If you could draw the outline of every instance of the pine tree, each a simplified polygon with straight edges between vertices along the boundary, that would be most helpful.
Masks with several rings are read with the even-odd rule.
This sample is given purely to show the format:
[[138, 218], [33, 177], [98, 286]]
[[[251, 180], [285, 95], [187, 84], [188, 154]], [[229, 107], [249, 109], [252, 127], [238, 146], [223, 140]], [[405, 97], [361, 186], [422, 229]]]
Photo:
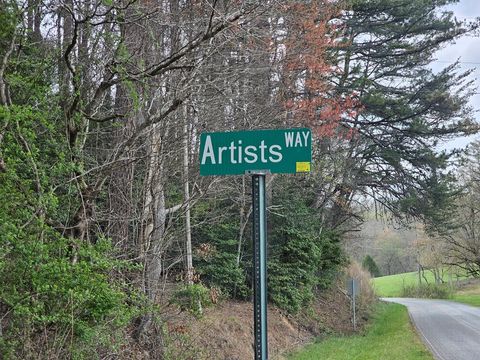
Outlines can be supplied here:
[[434, 59], [435, 51], [457, 38], [477, 28], [478, 23], [467, 23], [456, 20], [451, 12], [443, 11], [443, 6], [457, 2], [453, 0], [412, 1], [408, 0], [351, 0], [349, 9], [342, 18], [345, 34], [343, 45], [332, 50], [342, 74], [335, 78], [336, 90], [345, 96], [355, 94], [361, 107], [353, 118], [343, 118], [342, 125], [352, 130], [353, 138], [343, 145], [346, 155], [351, 159], [349, 171], [344, 181], [343, 191], [339, 191], [338, 197], [348, 200], [353, 192], [358, 191], [372, 195], [374, 199], [396, 213], [405, 212], [412, 215], [426, 215], [422, 204], [432, 193], [427, 190], [433, 182], [447, 187], [451, 180], [445, 168], [451, 154], [438, 150], [438, 144], [455, 136], [469, 134], [478, 130], [467, 102], [473, 91], [469, 77], [470, 72], [460, 72], [456, 62], [435, 73], [429, 65]]
[[366, 255], [362, 262], [362, 267], [370, 273], [372, 277], [377, 277], [381, 276], [380, 270], [379, 269], [376, 263], [373, 258], [369, 255]]

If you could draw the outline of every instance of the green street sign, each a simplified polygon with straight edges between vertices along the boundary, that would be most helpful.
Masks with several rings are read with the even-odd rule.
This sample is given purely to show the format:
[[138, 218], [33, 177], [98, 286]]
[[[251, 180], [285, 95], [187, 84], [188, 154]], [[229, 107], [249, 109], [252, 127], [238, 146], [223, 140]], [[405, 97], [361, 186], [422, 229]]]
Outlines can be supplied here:
[[304, 173], [310, 171], [311, 157], [311, 147], [312, 139], [311, 130], [307, 128], [295, 128], [291, 129], [242, 131], [202, 133], [200, 141], [200, 175], [236, 175], [259, 171], [268, 171], [272, 173]]

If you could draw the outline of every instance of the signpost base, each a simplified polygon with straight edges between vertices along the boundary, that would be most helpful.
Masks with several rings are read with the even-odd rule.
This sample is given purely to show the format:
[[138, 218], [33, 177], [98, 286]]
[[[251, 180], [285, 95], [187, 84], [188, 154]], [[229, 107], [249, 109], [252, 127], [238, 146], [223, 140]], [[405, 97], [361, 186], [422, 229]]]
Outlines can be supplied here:
[[267, 249], [266, 214], [265, 183], [265, 174], [261, 173], [252, 175], [253, 233], [253, 238], [254, 290], [254, 346], [255, 360], [268, 360], [267, 323]]

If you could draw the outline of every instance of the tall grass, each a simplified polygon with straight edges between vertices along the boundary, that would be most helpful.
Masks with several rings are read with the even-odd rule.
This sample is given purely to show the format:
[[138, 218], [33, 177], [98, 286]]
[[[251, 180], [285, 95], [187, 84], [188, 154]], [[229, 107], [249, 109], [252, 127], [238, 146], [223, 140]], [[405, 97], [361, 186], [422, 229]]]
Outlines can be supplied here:
[[451, 284], [429, 284], [413, 285], [409, 284], [404, 286], [401, 293], [401, 297], [423, 298], [436, 299], [452, 299], [454, 291], [454, 286]]
[[372, 279], [369, 272], [362, 268], [360, 264], [352, 260], [347, 270], [346, 274], [349, 278], [353, 278], [359, 281], [360, 289], [360, 293], [358, 297], [357, 306], [359, 313], [369, 313], [372, 305], [376, 303], [376, 298], [373, 286], [372, 285]]

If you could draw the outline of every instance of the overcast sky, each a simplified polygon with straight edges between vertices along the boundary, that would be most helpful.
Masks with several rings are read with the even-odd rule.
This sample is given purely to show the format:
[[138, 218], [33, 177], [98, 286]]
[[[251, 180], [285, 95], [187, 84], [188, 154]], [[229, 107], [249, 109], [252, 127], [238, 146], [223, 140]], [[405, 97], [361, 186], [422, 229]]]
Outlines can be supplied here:
[[[461, 63], [461, 69], [465, 70], [474, 69], [472, 76], [476, 81], [476, 87], [480, 86], [480, 37], [467, 36], [457, 40], [456, 43], [448, 45], [437, 53], [437, 61], [432, 65], [433, 69], [438, 70], [446, 66], [459, 59]], [[453, 11], [457, 19], [471, 21], [480, 16], [480, 0], [461, 0], [456, 4], [445, 8]], [[445, 145], [448, 149], [456, 147], [465, 147], [472, 139], [480, 139], [479, 135], [467, 138], [463, 138], [455, 140]], [[477, 111], [475, 115], [480, 124], [480, 93], [472, 97], [471, 102], [471, 106]]]

